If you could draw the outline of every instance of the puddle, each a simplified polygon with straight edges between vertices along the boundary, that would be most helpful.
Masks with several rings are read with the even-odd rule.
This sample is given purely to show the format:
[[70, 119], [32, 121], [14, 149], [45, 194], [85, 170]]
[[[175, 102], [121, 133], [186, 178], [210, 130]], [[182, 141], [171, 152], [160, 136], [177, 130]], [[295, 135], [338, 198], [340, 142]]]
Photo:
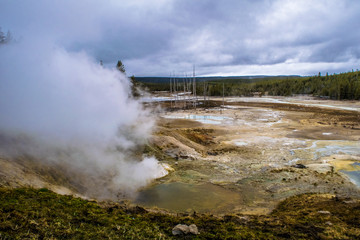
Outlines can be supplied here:
[[349, 178], [351, 182], [352, 182], [358, 187], [360, 187], [360, 171], [345, 171], [341, 170], [341, 172], [345, 173]]
[[[303, 104], [304, 106], [317, 107], [322, 107], [332, 109], [346, 110], [351, 111], [360, 111], [360, 109], [358, 108], [348, 107], [344, 106], [340, 106], [324, 104]], [[292, 104], [291, 102], [290, 104]]]
[[238, 98], [230, 98], [226, 100], [229, 102], [250, 102], [271, 103], [275, 103], [290, 104], [303, 106], [310, 107], [317, 107], [331, 109], [343, 110], [354, 111], [360, 111], [360, 107], [356, 106], [352, 106], [352, 107], [344, 105], [339, 105], [334, 103], [328, 102], [327, 101], [328, 104], [315, 103], [317, 102], [315, 101], [310, 99], [306, 101], [306, 99], [298, 99], [292, 98], [288, 99], [284, 98], [280, 99], [265, 97], [260, 98], [254, 97], [248, 98], [250, 97], [240, 97]]
[[241, 97], [237, 98], [230, 98], [226, 99], [228, 103], [229, 102], [257, 102], [274, 103], [284, 103], [284, 102], [278, 99], [273, 98], [261, 97], [262, 98], [254, 97]]
[[221, 124], [226, 120], [232, 120], [232, 118], [223, 116], [219, 116], [203, 115], [185, 115], [181, 116], [177, 115], [165, 115], [164, 118], [177, 119], [185, 119], [194, 120], [200, 122], [204, 124]]
[[316, 140], [318, 141], [313, 141], [309, 147], [302, 147], [290, 150], [293, 155], [298, 157], [304, 160], [308, 159], [309, 155], [312, 155], [311, 159], [316, 160], [322, 157], [325, 157], [333, 155], [345, 155], [360, 156], [360, 142], [356, 141], [334, 140]]
[[245, 109], [243, 110], [248, 109], [248, 107], [240, 106], [227, 105], [223, 105], [224, 108], [227, 109], [239, 109], [237, 110]]
[[242, 198], [240, 194], [209, 183], [199, 185], [174, 182], [175, 183], [159, 184], [140, 191], [135, 203], [149, 207], [157, 207], [178, 212], [191, 212], [195, 211], [201, 213], [210, 212], [217, 213], [230, 212], [242, 203]]
[[352, 182], [359, 187], [360, 187], [360, 162], [355, 162], [351, 160], [339, 160], [337, 161], [333, 161], [332, 163], [333, 167], [334, 165], [336, 170], [341, 172], [345, 174], [349, 177], [350, 181]]
[[[349, 156], [349, 158], [356, 156], [360, 156], [360, 142], [356, 141], [332, 140], [319, 140], [317, 141], [313, 141], [311, 146], [306, 148], [300, 148], [291, 150], [294, 154], [291, 155], [298, 155], [295, 153], [304, 154], [304, 151], [312, 153], [313, 160], [315, 160], [323, 157], [327, 157], [332, 155]], [[355, 162], [351, 160], [340, 160], [332, 163], [335, 166], [336, 170], [341, 172], [347, 175], [352, 182], [360, 188], [360, 162]]]
[[243, 141], [234, 141], [233, 143], [237, 146], [244, 146], [248, 145], [248, 143]]
[[185, 100], [190, 101], [194, 98], [193, 97], [190, 92], [182, 92], [175, 94], [167, 94], [168, 93], [167, 91], [163, 91], [163, 95], [164, 93], [168, 95], [170, 96], [153, 95], [141, 97], [139, 100], [142, 102], [148, 103], [153, 102], [158, 102], [171, 101], [175, 101], [179, 100], [181, 101]]
[[318, 158], [332, 155], [337, 154], [355, 155], [360, 156], [360, 142], [354, 141], [333, 140], [329, 140], [331, 141], [316, 141], [316, 143], [314, 147], [315, 152], [315, 156]]
[[154, 102], [160, 102], [174, 100], [173, 98], [169, 97], [156, 97], [152, 96], [154, 97], [146, 97], [140, 98], [140, 101], [145, 103]]

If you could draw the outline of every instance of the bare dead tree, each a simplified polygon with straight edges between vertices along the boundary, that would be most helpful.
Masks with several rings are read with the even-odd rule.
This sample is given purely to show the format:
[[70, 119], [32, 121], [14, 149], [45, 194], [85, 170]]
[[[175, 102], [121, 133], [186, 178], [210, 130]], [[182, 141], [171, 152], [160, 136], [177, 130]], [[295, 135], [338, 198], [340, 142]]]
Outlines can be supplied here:
[[193, 67], [193, 90], [194, 102], [194, 106], [196, 109], [197, 101], [196, 89], [196, 85], [195, 70], [195, 64]]
[[170, 72], [170, 79], [169, 77], [170, 85], [170, 95], [171, 109], [172, 107], [172, 77]]

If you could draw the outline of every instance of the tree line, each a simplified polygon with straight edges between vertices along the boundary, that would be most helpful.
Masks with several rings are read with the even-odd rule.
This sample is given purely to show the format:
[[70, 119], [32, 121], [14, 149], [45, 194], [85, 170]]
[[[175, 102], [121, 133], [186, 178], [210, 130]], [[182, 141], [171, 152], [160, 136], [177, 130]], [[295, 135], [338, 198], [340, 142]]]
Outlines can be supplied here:
[[277, 80], [266, 82], [256, 83], [253, 89], [255, 91], [268, 92], [269, 96], [270, 95], [290, 96], [296, 94], [312, 94], [310, 95], [321, 97], [339, 100], [360, 100], [360, 71], [353, 71], [351, 72], [321, 76], [321, 75], [309, 77], [298, 78], [286, 80]]
[[[259, 78], [251, 81], [240, 79], [230, 79], [210, 81], [206, 81], [206, 88], [203, 87], [204, 82], [198, 82], [197, 87], [197, 95], [204, 95], [204, 89], [207, 96], [222, 96], [224, 92], [224, 96], [253, 96], [254, 94], [258, 95], [289, 96], [297, 94], [309, 94], [319, 97], [340, 100], [360, 100], [360, 73], [358, 70], [344, 73], [321, 76], [321, 75], [306, 77], [301, 77], [289, 76]], [[148, 83], [141, 82], [142, 87], [147, 89], [150, 91], [169, 91], [170, 83]], [[179, 81], [179, 92], [182, 88], [181, 81]]]

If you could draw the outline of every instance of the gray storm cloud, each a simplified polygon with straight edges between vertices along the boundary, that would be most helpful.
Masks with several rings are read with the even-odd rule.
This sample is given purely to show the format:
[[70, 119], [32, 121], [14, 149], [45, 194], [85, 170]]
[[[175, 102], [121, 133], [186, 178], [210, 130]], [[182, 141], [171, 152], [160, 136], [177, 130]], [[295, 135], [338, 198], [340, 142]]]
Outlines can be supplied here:
[[359, 26], [360, 1], [350, 0], [320, 0], [316, 1], [306, 0], [243, 1], [233, 0], [222, 1], [208, 0], [161, 0], [147, 1], [143, 0], [121, 1], [112, 0], [98, 1], [93, 0], [63, 1], [28, 0], [22, 2], [3, 0], [0, 4], [0, 23], [5, 30], [9, 29], [21, 38], [40, 34], [49, 36], [66, 49], [83, 50], [98, 60], [102, 59], [106, 66], [114, 66], [119, 58], [127, 67], [127, 72], [136, 76], [167, 76], [171, 71], [184, 72], [189, 71], [195, 63], [198, 75], [213, 75], [316, 74], [320, 71], [330, 73], [355, 69], [360, 65]]
[[39, 38], [30, 38], [7, 44], [0, 45], [0, 110], [1, 114], [0, 123], [0, 152], [3, 157], [12, 158], [27, 156], [46, 166], [54, 166], [61, 169], [68, 180], [78, 192], [89, 197], [104, 198], [111, 198], [132, 193], [152, 180], [163, 175], [165, 171], [153, 156], [142, 159], [137, 152], [140, 146], [146, 142], [154, 124], [154, 118], [144, 109], [140, 103], [129, 96], [130, 90], [130, 80], [115, 69], [107, 69], [102, 66], [85, 52], [70, 52], [53, 42]]

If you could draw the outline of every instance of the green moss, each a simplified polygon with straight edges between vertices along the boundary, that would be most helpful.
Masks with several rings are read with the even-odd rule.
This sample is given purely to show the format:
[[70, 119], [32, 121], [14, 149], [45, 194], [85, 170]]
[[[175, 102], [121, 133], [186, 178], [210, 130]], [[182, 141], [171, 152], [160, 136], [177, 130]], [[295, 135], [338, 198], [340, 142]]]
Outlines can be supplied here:
[[[335, 198], [319, 195], [308, 194], [292, 197], [282, 202], [270, 215], [262, 216], [248, 216], [245, 221], [242, 216], [230, 215], [222, 218], [209, 215], [176, 216], [168, 214], [149, 212], [141, 208], [127, 207], [115, 203], [110, 206], [104, 207], [97, 203], [69, 196], [58, 195], [46, 189], [37, 190], [29, 188], [9, 189], [0, 187], [0, 239], [120, 239], [173, 239], [171, 231], [177, 223], [190, 224], [196, 224], [200, 231], [200, 235], [190, 235], [185, 237], [189, 239], [336, 239], [360, 239], [360, 203], [356, 201], [348, 202]], [[319, 213], [319, 211], [329, 211], [330, 214]]]
[[180, 131], [181, 134], [190, 140], [196, 143], [206, 146], [213, 144], [215, 143], [212, 140], [212, 133], [215, 131], [212, 129], [206, 129], [200, 128], [196, 128], [194, 129], [185, 129]]

